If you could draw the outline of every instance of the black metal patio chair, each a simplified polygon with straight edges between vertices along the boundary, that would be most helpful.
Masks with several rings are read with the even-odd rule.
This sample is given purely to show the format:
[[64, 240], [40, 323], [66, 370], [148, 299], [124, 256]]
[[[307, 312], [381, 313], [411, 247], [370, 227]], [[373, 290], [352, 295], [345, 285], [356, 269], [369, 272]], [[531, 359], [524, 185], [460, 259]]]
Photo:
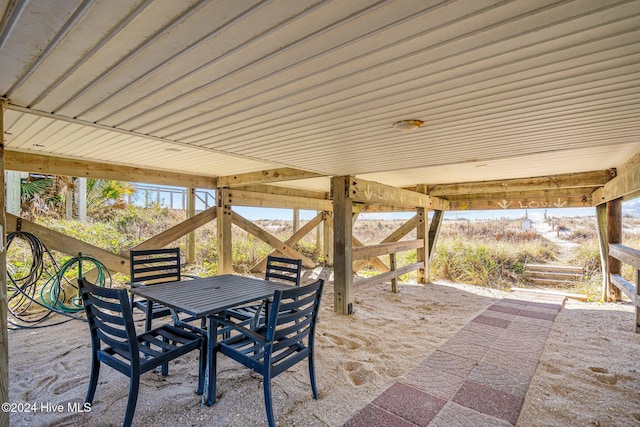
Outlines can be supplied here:
[[[302, 267], [302, 260], [298, 259], [291, 259], [269, 255], [267, 258], [267, 264], [265, 274], [265, 280], [276, 281], [293, 284], [295, 286], [300, 286]], [[236, 319], [246, 324], [251, 324], [253, 328], [264, 321], [265, 315], [265, 300], [259, 304], [254, 304], [225, 310], [225, 316]]]
[[130, 378], [129, 394], [123, 426], [127, 427], [131, 425], [136, 406], [141, 374], [160, 366], [163, 375], [168, 375], [168, 362], [199, 348], [199, 377], [197, 393], [202, 395], [204, 386], [204, 374], [206, 359], [206, 340], [198, 334], [167, 324], [137, 335], [127, 290], [106, 288], [93, 285], [83, 278], [78, 281], [90, 329], [92, 346], [92, 364], [89, 385], [85, 402], [92, 404], [98, 382], [100, 365], [104, 363]]
[[238, 333], [218, 343], [218, 351], [263, 376], [264, 398], [269, 427], [275, 426], [272, 403], [271, 379], [307, 358], [312, 391], [314, 399], [318, 398], [315, 374], [314, 357], [314, 334], [324, 282], [320, 279], [312, 284], [275, 292], [266, 323], [255, 329], [249, 329], [226, 318], [219, 318], [219, 322]]
[[[176, 281], [180, 281], [185, 277], [195, 277], [181, 274], [181, 261], [179, 248], [162, 248], [164, 249], [130, 250], [130, 286], [137, 287]], [[151, 329], [152, 325], [152, 320], [167, 316], [172, 315], [174, 319], [174, 324], [178, 325], [181, 322], [175, 312], [162, 304], [155, 302], [151, 302], [145, 299], [135, 299], [131, 294], [131, 303], [132, 307], [142, 310], [145, 314], [145, 331]], [[185, 323], [195, 319], [184, 319]]]

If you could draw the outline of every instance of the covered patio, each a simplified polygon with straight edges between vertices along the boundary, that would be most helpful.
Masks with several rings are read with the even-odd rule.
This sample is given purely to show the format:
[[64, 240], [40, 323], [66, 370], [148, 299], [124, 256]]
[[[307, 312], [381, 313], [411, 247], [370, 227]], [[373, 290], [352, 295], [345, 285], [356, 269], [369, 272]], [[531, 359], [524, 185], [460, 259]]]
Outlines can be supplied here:
[[[398, 291], [397, 276], [417, 270], [417, 285], [430, 283], [429, 264], [446, 211], [592, 207], [596, 215], [603, 266], [603, 299], [617, 302], [625, 293], [634, 306], [635, 323], [623, 326], [640, 331], [638, 285], [620, 274], [624, 263], [640, 270], [640, 253], [622, 242], [622, 202], [640, 195], [640, 56], [640, 1], [558, 1], [250, 1], [34, 1], [0, 0], [0, 128], [4, 137], [0, 158], [2, 187], [14, 188], [21, 172], [110, 179], [190, 188], [188, 219], [135, 248], [163, 247], [215, 220], [219, 274], [232, 272], [232, 226], [237, 226], [271, 245], [278, 253], [301, 260], [310, 271], [319, 266], [292, 247], [305, 235], [322, 225], [324, 267], [333, 267], [332, 300], [324, 299], [324, 308], [339, 314], [354, 314], [359, 289], [384, 286]], [[91, 253], [113, 271], [128, 273], [128, 253], [112, 253], [18, 219], [13, 195], [0, 195], [0, 227], [7, 233], [19, 229], [40, 235], [49, 248], [70, 254]], [[284, 242], [233, 211], [239, 206], [315, 210], [318, 215]], [[365, 246], [352, 236], [353, 221], [364, 212], [412, 212], [415, 216], [378, 244]], [[9, 401], [5, 239], [0, 254], [0, 401]], [[217, 206], [195, 214], [195, 188], [216, 190]], [[397, 267], [395, 253], [416, 250], [416, 263]], [[354, 280], [354, 273], [370, 262], [380, 273], [372, 278]], [[0, 413], [0, 426], [9, 424], [8, 414]], [[389, 266], [377, 257], [390, 254]], [[415, 229], [417, 239], [402, 240]]]

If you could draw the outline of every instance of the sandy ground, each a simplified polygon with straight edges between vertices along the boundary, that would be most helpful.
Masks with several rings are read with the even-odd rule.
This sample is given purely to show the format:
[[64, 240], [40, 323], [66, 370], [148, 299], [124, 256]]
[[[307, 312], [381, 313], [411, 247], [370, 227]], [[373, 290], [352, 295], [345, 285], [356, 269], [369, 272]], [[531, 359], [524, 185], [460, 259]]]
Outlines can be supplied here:
[[[274, 409], [279, 426], [340, 426], [357, 411], [414, 367], [504, 293], [472, 286], [440, 283], [432, 285], [401, 285], [399, 294], [392, 293], [388, 284], [357, 291], [354, 315], [338, 315], [333, 312], [332, 285], [326, 287], [317, 333], [317, 376], [320, 395], [318, 401], [312, 398], [306, 363], [300, 364], [279, 376], [273, 381]], [[527, 395], [518, 426], [640, 426], [640, 334], [633, 333], [634, 313], [630, 304], [584, 303], [569, 301], [557, 318]], [[90, 362], [89, 332], [86, 323], [75, 321], [46, 329], [9, 331], [10, 400], [24, 411], [11, 413], [11, 426], [114, 426], [122, 424], [128, 391], [128, 378], [107, 367], [102, 370], [94, 404], [90, 412], [82, 413], [72, 406], [82, 404], [86, 392]], [[203, 407], [194, 391], [197, 383], [197, 354], [193, 353], [171, 364], [168, 378], [151, 371], [143, 376], [134, 426], [263, 426], [266, 421], [260, 377], [223, 356], [219, 356], [218, 403], [212, 407]], [[327, 271], [306, 272], [308, 280]]]

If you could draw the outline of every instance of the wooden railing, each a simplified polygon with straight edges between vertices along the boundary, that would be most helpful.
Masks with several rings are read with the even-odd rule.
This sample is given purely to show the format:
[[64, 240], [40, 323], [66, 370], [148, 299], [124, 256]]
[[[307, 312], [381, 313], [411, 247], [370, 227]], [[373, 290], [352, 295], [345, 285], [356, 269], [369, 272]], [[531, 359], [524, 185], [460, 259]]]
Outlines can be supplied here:
[[354, 287], [359, 287], [388, 281], [391, 280], [392, 292], [397, 292], [397, 277], [419, 269], [424, 268], [424, 262], [418, 262], [397, 268], [396, 265], [396, 253], [404, 251], [413, 250], [424, 246], [424, 239], [415, 239], [417, 240], [402, 241], [390, 243], [383, 243], [369, 246], [353, 247], [352, 252], [353, 261], [371, 259], [383, 255], [389, 255], [390, 259], [390, 271], [369, 277], [354, 279]]
[[609, 244], [609, 256], [631, 266], [636, 270], [635, 277], [635, 284], [625, 279], [619, 274], [609, 274], [609, 280], [611, 284], [615, 286], [631, 300], [635, 308], [635, 331], [640, 334], [640, 251], [620, 244]]

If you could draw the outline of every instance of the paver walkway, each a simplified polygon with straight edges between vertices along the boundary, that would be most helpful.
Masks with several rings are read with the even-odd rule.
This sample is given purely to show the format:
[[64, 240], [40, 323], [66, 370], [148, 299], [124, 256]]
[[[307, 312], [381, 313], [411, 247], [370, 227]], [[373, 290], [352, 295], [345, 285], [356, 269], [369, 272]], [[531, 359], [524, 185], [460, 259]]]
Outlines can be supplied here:
[[564, 305], [565, 297], [517, 292], [495, 303], [469, 323], [406, 375], [403, 381], [395, 383], [345, 423], [344, 427], [458, 426], [462, 427], [495, 426], [513, 426], [517, 422], [530, 381], [533, 376], [555, 317]]

